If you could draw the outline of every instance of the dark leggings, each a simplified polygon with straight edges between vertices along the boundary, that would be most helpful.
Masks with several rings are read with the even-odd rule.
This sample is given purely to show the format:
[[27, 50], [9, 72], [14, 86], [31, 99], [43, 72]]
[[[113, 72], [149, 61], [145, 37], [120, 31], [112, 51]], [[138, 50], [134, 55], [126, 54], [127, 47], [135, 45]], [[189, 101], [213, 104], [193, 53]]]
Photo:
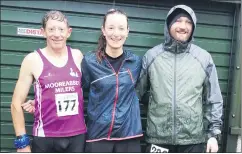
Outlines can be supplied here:
[[104, 140], [93, 142], [88, 142], [86, 143], [86, 147], [85, 152], [91, 153], [95, 153], [99, 152], [104, 153], [113, 153], [111, 152], [120, 153], [134, 153], [141, 152], [140, 140], [138, 139], [126, 139], [128, 140], [112, 141]]
[[32, 152], [36, 153], [49, 152], [47, 153], [56, 152], [66, 152], [70, 153], [75, 152], [84, 152], [85, 144], [85, 134], [83, 134], [79, 135], [70, 137], [38, 137], [34, 136], [33, 138], [32, 145]]

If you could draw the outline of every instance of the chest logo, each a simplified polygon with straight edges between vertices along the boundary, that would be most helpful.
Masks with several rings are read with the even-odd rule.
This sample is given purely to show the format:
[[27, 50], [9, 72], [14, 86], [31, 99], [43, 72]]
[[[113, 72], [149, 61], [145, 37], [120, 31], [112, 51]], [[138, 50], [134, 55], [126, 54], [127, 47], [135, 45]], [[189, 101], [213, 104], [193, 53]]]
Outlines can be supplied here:
[[70, 68], [70, 75], [73, 77], [79, 77], [77, 72], [74, 72], [72, 68]]

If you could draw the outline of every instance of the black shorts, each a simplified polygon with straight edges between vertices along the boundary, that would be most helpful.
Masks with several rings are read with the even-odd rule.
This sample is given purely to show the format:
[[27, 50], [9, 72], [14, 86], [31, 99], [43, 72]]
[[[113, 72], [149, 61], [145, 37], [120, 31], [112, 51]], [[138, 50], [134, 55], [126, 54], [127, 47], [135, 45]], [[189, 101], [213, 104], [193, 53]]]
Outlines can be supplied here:
[[107, 153], [115, 152], [118, 153], [135, 153], [135, 152], [139, 153], [141, 152], [140, 139], [140, 138], [138, 139], [131, 139], [116, 141], [100, 140], [102, 141], [88, 142], [86, 143], [86, 147], [85, 152], [92, 153], [98, 153], [96, 152]]
[[32, 152], [38, 153], [43, 152], [71, 152], [84, 152], [85, 144], [85, 134], [80, 134], [80, 135], [68, 137], [39, 137], [35, 136], [33, 137], [32, 146]]
[[[203, 153], [205, 152], [205, 148], [206, 148], [204, 143], [200, 143], [202, 144], [197, 144], [181, 145], [163, 145], [157, 144], [155, 145], [163, 148], [168, 149], [170, 150], [167, 152], [172, 153]], [[147, 145], [146, 152], [148, 153], [152, 151], [154, 149], [151, 149], [151, 144], [148, 143]]]

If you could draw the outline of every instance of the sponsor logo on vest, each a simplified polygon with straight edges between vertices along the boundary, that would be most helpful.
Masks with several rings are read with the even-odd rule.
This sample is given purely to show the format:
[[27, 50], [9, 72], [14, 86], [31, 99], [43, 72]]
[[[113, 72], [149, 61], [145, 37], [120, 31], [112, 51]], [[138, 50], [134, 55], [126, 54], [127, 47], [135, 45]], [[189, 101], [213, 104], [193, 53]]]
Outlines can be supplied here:
[[73, 77], [78, 77], [78, 73], [73, 71], [72, 67], [71, 69], [70, 67], [70, 75]]
[[47, 89], [51, 88], [55, 88], [55, 93], [71, 92], [75, 91], [75, 86], [80, 86], [80, 81], [77, 81], [73, 80], [71, 81], [67, 81], [55, 82], [46, 84], [45, 87]]

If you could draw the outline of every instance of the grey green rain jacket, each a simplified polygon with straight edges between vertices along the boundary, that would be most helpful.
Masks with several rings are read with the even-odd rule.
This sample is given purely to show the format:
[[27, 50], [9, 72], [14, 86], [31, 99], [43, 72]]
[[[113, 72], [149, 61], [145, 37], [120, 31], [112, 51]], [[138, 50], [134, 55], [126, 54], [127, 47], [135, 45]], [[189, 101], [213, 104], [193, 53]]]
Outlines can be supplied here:
[[[196, 144], [205, 142], [206, 136], [210, 137], [221, 133], [222, 120], [221, 120], [223, 105], [223, 101], [218, 81], [216, 68], [211, 56], [208, 52], [192, 43], [192, 35], [187, 44], [178, 42], [171, 37], [167, 29], [167, 22], [165, 25], [165, 43], [158, 45], [147, 51], [143, 58], [142, 64], [142, 68], [139, 81], [137, 88], [140, 98], [148, 91], [150, 92], [149, 98], [147, 118], [146, 141], [153, 144], [166, 144], [179, 145]], [[196, 17], [194, 11], [190, 8], [184, 5], [179, 5], [172, 8], [167, 15], [167, 19], [175, 9], [183, 9], [189, 13], [193, 21], [195, 30], [196, 24]], [[208, 121], [208, 125], [203, 125], [204, 121]]]

